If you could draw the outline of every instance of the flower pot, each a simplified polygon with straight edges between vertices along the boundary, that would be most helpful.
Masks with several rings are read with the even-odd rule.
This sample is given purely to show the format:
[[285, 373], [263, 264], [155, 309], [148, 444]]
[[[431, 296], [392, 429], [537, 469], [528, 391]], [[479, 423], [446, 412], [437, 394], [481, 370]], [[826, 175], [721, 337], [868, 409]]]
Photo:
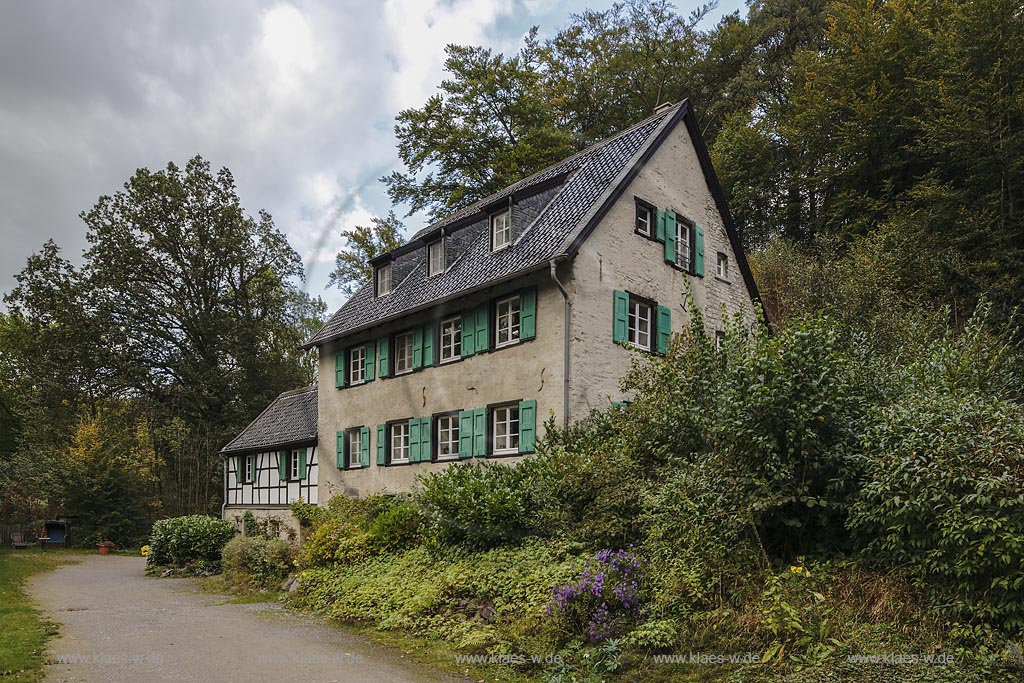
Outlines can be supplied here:
[[108, 555], [113, 548], [113, 544], [107, 543], [103, 543], [98, 545], [98, 550], [99, 554], [104, 555]]

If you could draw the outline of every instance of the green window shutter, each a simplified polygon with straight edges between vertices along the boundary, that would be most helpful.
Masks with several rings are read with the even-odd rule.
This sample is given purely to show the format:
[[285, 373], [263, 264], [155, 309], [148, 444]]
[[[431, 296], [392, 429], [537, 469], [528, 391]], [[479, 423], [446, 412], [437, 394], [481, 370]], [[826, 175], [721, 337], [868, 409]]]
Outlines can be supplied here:
[[423, 367], [432, 367], [434, 364], [434, 348], [433, 344], [434, 334], [434, 328], [431, 326], [427, 326], [422, 329], [423, 348], [422, 355]]
[[671, 312], [669, 308], [659, 305], [657, 308], [657, 319], [656, 323], [657, 329], [657, 351], [661, 354], [666, 354], [668, 350], [669, 340], [671, 336]]
[[282, 483], [287, 480], [287, 451], [278, 451], [278, 461], [279, 479]]
[[675, 264], [676, 260], [676, 251], [677, 247], [676, 240], [677, 235], [676, 216], [674, 211], [669, 210], [665, 212], [665, 230], [664, 253], [664, 258], [667, 263]]
[[307, 473], [307, 448], [301, 448], [298, 453], [299, 461], [299, 467], [298, 478], [302, 480], [306, 479]]
[[236, 458], [236, 484], [242, 484], [245, 478], [245, 470], [244, 470], [246, 459], [246, 455], [237, 455]]
[[345, 351], [340, 351], [335, 353], [336, 388], [343, 388], [346, 384], [345, 361]]
[[421, 458], [420, 448], [421, 442], [420, 427], [421, 423], [418, 418], [411, 418], [408, 423], [409, 427], [409, 461], [412, 463], [420, 462]]
[[475, 345], [476, 313], [467, 313], [462, 315], [461, 334], [461, 355], [463, 358], [472, 356], [476, 353]]
[[375, 379], [375, 372], [376, 366], [375, 355], [376, 343], [371, 341], [366, 344], [364, 350], [365, 357], [364, 370], [364, 377], [367, 382]]
[[360, 427], [360, 463], [362, 467], [369, 467], [370, 463], [370, 431], [368, 427]]
[[345, 433], [344, 431], [338, 431], [336, 434], [336, 467], [339, 469], [345, 469], [345, 448], [346, 444]]
[[625, 343], [628, 339], [628, 312], [629, 298], [628, 294], [622, 291], [616, 290], [613, 293], [613, 341]]
[[519, 453], [531, 453], [535, 450], [537, 405], [535, 400], [527, 400], [519, 402]]
[[459, 436], [459, 457], [463, 459], [472, 457], [473, 435], [473, 411], [464, 411], [459, 412], [459, 423], [460, 427]]
[[376, 462], [378, 466], [384, 466], [386, 463], [386, 443], [385, 432], [386, 426], [382, 424], [377, 426], [376, 451]]
[[535, 338], [536, 330], [536, 290], [530, 289], [521, 293], [520, 298], [520, 340], [527, 340]]
[[656, 239], [659, 241], [664, 242], [666, 238], [666, 215], [664, 211], [657, 211], [656, 230]]
[[432, 417], [425, 417], [420, 419], [420, 462], [430, 462], [433, 458], [432, 447], [433, 443], [432, 436]]
[[484, 305], [477, 309], [475, 325], [475, 349], [477, 353], [482, 353], [490, 350], [489, 327], [490, 311], [488, 305]]
[[473, 455], [476, 457], [482, 457], [487, 455], [487, 408], [480, 408], [473, 411]]
[[377, 341], [378, 376], [381, 378], [388, 377], [390, 373], [389, 358], [389, 339], [386, 337]]
[[423, 367], [423, 338], [422, 329], [418, 328], [413, 331], [412, 367], [414, 371]]
[[705, 273], [704, 259], [705, 248], [704, 244], [705, 240], [704, 230], [699, 226], [695, 226], [695, 244], [694, 271], [695, 275], [703, 277]]

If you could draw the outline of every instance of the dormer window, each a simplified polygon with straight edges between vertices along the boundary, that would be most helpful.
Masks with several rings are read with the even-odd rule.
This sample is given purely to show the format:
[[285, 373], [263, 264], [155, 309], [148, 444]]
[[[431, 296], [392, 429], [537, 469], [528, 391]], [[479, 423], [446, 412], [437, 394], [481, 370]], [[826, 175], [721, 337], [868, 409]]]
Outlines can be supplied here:
[[445, 269], [445, 259], [443, 243], [440, 239], [428, 244], [427, 249], [428, 277], [437, 275], [443, 273]]
[[376, 295], [379, 297], [389, 294], [392, 290], [392, 265], [390, 262], [379, 266], [376, 270]]
[[510, 210], [506, 210], [490, 216], [491, 240], [491, 250], [496, 251], [506, 247], [510, 244], [511, 238]]

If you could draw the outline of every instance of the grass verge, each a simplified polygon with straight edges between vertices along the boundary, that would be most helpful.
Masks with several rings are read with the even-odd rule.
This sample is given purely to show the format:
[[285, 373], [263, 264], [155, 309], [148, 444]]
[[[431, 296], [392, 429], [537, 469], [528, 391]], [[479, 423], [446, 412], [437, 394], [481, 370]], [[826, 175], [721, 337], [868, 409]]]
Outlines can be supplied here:
[[41, 679], [46, 641], [57, 633], [58, 626], [55, 622], [45, 619], [34, 606], [24, 587], [26, 579], [31, 576], [75, 561], [68, 553], [35, 549], [22, 550], [0, 549], [0, 678], [6, 683], [30, 683]]

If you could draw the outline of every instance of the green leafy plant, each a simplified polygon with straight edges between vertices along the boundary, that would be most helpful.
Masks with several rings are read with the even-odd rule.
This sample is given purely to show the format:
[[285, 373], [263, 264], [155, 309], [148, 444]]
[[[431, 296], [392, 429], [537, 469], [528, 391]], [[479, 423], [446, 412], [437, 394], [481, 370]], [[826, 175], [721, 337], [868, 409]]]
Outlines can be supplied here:
[[269, 539], [257, 537], [237, 537], [228, 542], [222, 553], [222, 569], [225, 576], [230, 582], [245, 589], [270, 589], [281, 583], [294, 569], [295, 546], [281, 539]]
[[201, 561], [209, 563], [209, 568], [216, 569], [220, 565], [222, 549], [236, 534], [235, 526], [229, 522], [203, 515], [192, 515], [156, 521], [153, 525], [149, 541], [149, 553], [147, 557], [147, 566], [151, 568], [163, 566], [184, 567], [187, 563]]

